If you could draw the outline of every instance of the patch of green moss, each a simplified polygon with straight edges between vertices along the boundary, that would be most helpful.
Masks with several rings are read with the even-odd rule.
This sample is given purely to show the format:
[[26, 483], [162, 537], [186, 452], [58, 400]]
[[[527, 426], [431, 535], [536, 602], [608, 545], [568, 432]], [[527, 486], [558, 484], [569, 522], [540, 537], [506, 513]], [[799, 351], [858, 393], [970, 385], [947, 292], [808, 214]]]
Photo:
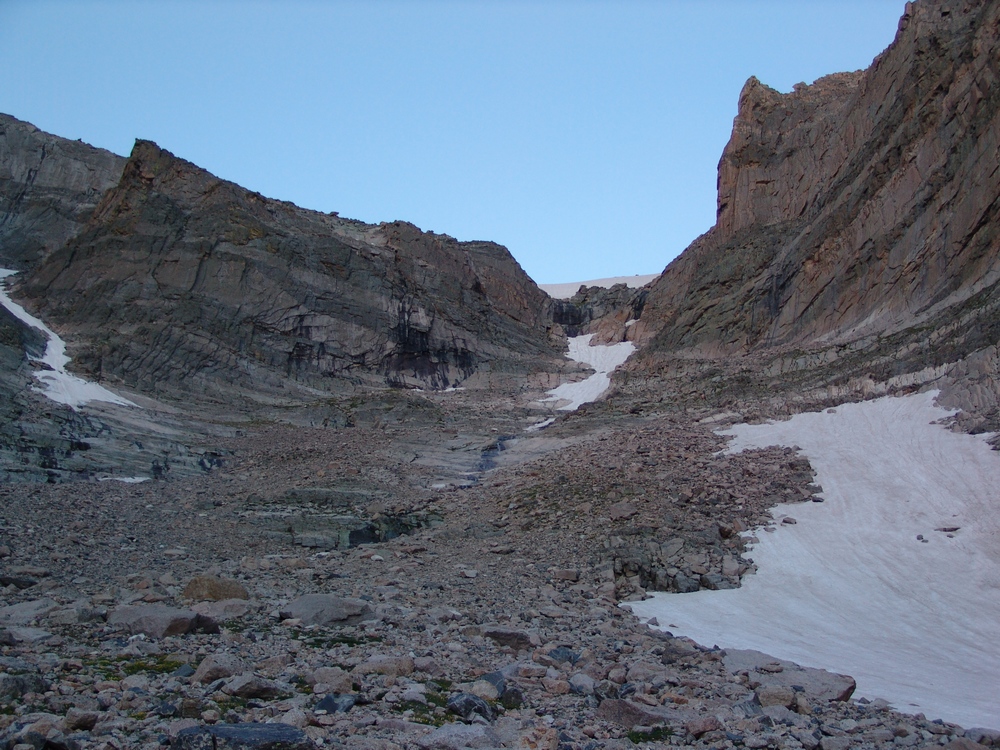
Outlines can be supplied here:
[[380, 641], [380, 636], [362, 636], [358, 637], [329, 632], [304, 631], [293, 630], [290, 635], [295, 639], [312, 648], [330, 648], [340, 645], [357, 646]]
[[429, 705], [416, 701], [406, 701], [395, 704], [394, 710], [400, 713], [408, 713], [410, 720], [414, 722], [431, 726], [439, 727], [446, 723], [447, 716], [436, 713], [434, 705]]
[[425, 694], [425, 696], [429, 703], [436, 707], [443, 708], [447, 706], [448, 699], [447, 695], [435, 692], [429, 692]]
[[647, 732], [632, 730], [627, 733], [628, 738], [635, 744], [646, 742], [661, 742], [670, 739], [673, 734], [672, 730], [668, 727], [656, 727]]
[[114, 680], [123, 677], [141, 673], [153, 673], [162, 674], [172, 672], [184, 663], [172, 654], [156, 655], [141, 659], [134, 659], [128, 656], [116, 657], [101, 657], [83, 660], [84, 665], [91, 668], [101, 677]]
[[133, 661], [127, 661], [119, 666], [121, 673], [127, 676], [145, 672], [148, 673], [165, 674], [175, 671], [183, 662], [173, 655], [158, 655], [151, 658]]

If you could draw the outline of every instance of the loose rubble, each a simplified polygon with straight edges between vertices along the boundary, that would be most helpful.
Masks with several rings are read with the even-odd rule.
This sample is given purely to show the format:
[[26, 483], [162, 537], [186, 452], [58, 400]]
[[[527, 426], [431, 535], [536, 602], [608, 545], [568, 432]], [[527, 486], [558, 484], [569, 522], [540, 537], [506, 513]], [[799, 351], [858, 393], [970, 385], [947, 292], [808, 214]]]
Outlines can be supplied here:
[[[300, 431], [296, 449], [283, 448], [268, 430], [232, 442], [234, 460], [205, 478], [112, 487], [109, 483], [0, 487], [5, 512], [0, 549], [5, 586], [0, 593], [0, 746], [6, 748], [305, 747], [418, 748], [496, 747], [573, 750], [649, 746], [820, 748], [1000, 746], [1000, 734], [901, 714], [878, 702], [851, 699], [851, 678], [797, 667], [753, 652], [722, 651], [651, 629], [618, 604], [654, 588], [733, 587], [754, 568], [743, 552], [740, 530], [773, 524], [767, 508], [793, 498], [808, 502], [818, 492], [809, 463], [782, 449], [720, 456], [721, 441], [710, 429], [667, 416], [645, 417], [613, 430], [585, 413], [548, 429], [568, 440], [560, 451], [487, 471], [463, 488], [428, 489], [433, 470], [407, 466], [398, 454], [399, 439], [354, 431]], [[364, 513], [427, 511], [441, 520], [403, 535], [354, 546], [325, 549], [298, 544], [286, 515], [269, 513], [261, 496], [348, 485], [369, 488]]]

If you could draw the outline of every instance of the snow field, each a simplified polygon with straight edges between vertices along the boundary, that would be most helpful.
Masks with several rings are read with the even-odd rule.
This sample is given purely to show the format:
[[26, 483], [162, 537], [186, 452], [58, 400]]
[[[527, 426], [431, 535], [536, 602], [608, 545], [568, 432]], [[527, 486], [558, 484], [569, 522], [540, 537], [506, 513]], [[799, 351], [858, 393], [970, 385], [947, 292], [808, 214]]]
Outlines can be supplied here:
[[583, 404], [594, 401], [602, 395], [610, 386], [610, 373], [627, 359], [635, 350], [635, 346], [630, 341], [609, 345], [590, 346], [592, 334], [568, 338], [569, 350], [567, 356], [571, 359], [588, 365], [597, 371], [585, 380], [572, 383], [565, 383], [548, 392], [548, 397], [543, 402], [564, 400], [568, 402], [556, 408], [560, 411], [573, 411]]
[[6, 291], [6, 283], [2, 281], [17, 272], [0, 268], [0, 303], [13, 315], [24, 323], [45, 333], [49, 337], [44, 355], [37, 360], [49, 366], [52, 370], [38, 370], [33, 374], [41, 386], [38, 390], [52, 401], [67, 405], [74, 409], [92, 401], [101, 401], [126, 406], [137, 406], [134, 403], [117, 395], [97, 384], [82, 379], [66, 371], [66, 364], [71, 360], [65, 353], [65, 343], [48, 327], [39, 319], [31, 315], [20, 306], [12, 301]]
[[[719, 434], [734, 436], [729, 451], [778, 445], [798, 447], [813, 465], [826, 502], [782, 505], [772, 510], [778, 528], [753, 531], [758, 540], [749, 554], [759, 571], [744, 577], [741, 589], [677, 594], [658, 593], [646, 601], [628, 604], [642, 618], [656, 617], [661, 627], [707, 645], [754, 649], [806, 665], [852, 675], [859, 685], [856, 696], [883, 697], [900, 710], [971, 726], [1000, 727], [1000, 517], [997, 490], [1000, 485], [1000, 458], [983, 437], [951, 432], [936, 422], [951, 413], [934, 405], [935, 391], [911, 396], [844, 405], [819, 413], [800, 414], [787, 421], [758, 425], [738, 425]], [[783, 515], [795, 518], [795, 526], [779, 523]]]

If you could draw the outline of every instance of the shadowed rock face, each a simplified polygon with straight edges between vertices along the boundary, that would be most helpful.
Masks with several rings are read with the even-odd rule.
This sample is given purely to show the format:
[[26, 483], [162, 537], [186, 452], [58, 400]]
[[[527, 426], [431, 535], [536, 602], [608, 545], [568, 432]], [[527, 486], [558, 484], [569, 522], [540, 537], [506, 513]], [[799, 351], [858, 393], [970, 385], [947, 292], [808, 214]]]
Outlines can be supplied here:
[[84, 225], [105, 191], [117, 184], [126, 161], [123, 157], [88, 145], [47, 134], [29, 124], [0, 113], [0, 266], [20, 270], [34, 266], [55, 249], [59, 248]]
[[81, 369], [149, 393], [168, 393], [178, 387], [222, 396], [234, 386], [259, 393], [292, 395], [295, 389], [343, 390], [360, 384], [443, 388], [503, 372], [524, 372], [559, 357], [547, 335], [547, 299], [502, 246], [484, 242], [460, 243], [401, 222], [373, 226], [267, 199], [216, 177], [149, 142], [138, 141], [117, 185], [105, 195], [82, 232], [46, 259], [17, 290], [42, 316], [83, 342], [71, 352]]
[[[983, 2], [952, 3], [933, 0], [909, 5], [894, 43], [864, 72], [832, 75], [783, 95], [751, 78], [743, 89], [731, 139], [719, 164], [718, 223], [672, 263], [651, 289], [643, 314], [630, 336], [651, 344], [632, 366], [638, 368], [670, 351], [706, 354], [757, 350], [783, 344], [841, 343], [865, 336], [891, 334], [918, 326], [947, 326], [963, 315], [996, 317], [1000, 238], [1000, 60], [995, 53], [1000, 39], [1000, 5]], [[986, 294], [968, 311], [971, 297]]]

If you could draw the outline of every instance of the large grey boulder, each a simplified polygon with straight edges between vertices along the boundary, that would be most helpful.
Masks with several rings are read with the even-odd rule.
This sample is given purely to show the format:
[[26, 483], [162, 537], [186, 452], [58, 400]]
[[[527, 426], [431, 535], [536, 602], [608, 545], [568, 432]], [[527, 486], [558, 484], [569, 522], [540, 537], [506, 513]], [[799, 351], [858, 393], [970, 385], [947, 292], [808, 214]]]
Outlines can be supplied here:
[[248, 671], [248, 665], [240, 658], [232, 654], [224, 652], [208, 655], [201, 663], [191, 678], [192, 683], [207, 684], [217, 680], [234, 676]]
[[852, 677], [819, 669], [803, 667], [789, 661], [779, 659], [755, 650], [727, 650], [723, 660], [725, 666], [732, 674], [748, 673], [751, 688], [786, 688], [803, 693], [810, 701], [845, 701], [850, 698], [856, 687], [855, 681]]
[[363, 600], [339, 597], [327, 594], [308, 594], [291, 601], [280, 610], [279, 615], [285, 619], [300, 619], [304, 625], [319, 625], [323, 626], [336, 625], [352, 625], [374, 617], [370, 605]]
[[46, 598], [37, 600], [29, 601], [3, 607], [0, 607], [0, 623], [10, 625], [27, 625], [41, 618], [59, 607], [55, 601]]
[[606, 699], [600, 703], [595, 713], [596, 717], [605, 721], [611, 722], [630, 729], [636, 726], [654, 726], [662, 724], [682, 725], [698, 716], [689, 709], [681, 709], [662, 706], [655, 707], [619, 699]]
[[116, 608], [109, 616], [107, 624], [128, 630], [132, 634], [143, 634], [152, 638], [160, 638], [176, 635], [182, 635], [199, 630], [218, 633], [218, 626], [209, 620], [191, 610], [173, 608], [163, 605], [128, 605]]
[[18, 699], [27, 693], [36, 693], [40, 694], [50, 689], [49, 683], [43, 679], [39, 675], [29, 674], [18, 675], [0, 674], [0, 700], [11, 700]]

